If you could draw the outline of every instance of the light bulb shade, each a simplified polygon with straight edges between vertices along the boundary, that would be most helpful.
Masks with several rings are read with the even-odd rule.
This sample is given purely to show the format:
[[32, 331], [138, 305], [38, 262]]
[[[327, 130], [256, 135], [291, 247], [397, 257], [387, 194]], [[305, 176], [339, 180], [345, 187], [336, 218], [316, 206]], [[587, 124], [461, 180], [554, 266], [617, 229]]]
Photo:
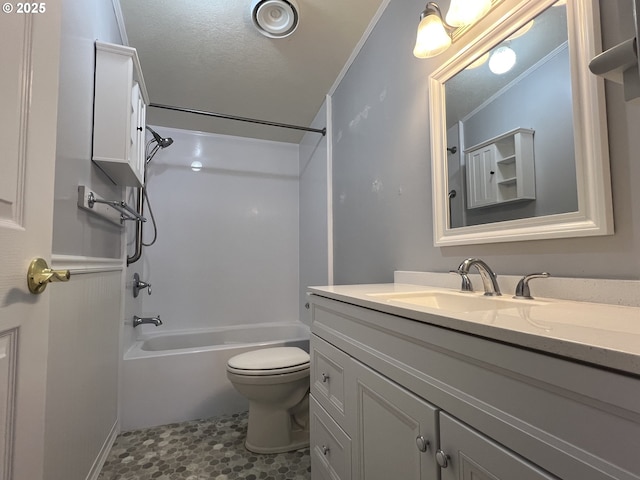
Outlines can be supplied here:
[[282, 38], [291, 35], [296, 29], [298, 25], [298, 10], [294, 0], [253, 0], [252, 5], [252, 21], [259, 31], [264, 35], [271, 38]]
[[435, 56], [445, 51], [452, 44], [452, 39], [445, 29], [441, 19], [436, 13], [427, 13], [421, 21], [418, 27], [416, 43], [413, 52], [414, 56], [418, 58], [427, 58]]
[[446, 23], [454, 27], [461, 27], [472, 24], [486, 14], [491, 8], [491, 0], [451, 0], [450, 6], [445, 19]]
[[509, 47], [504, 46], [496, 49], [491, 55], [489, 62], [489, 67], [492, 73], [498, 75], [503, 74], [512, 69], [516, 62], [516, 53]]

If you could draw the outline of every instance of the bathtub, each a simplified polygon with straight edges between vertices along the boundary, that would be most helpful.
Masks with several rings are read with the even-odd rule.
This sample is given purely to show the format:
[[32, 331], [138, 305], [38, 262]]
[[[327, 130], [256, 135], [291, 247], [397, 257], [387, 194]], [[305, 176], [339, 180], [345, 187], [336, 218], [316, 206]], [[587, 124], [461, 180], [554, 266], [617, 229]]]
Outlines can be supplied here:
[[121, 427], [123, 431], [240, 412], [248, 410], [248, 401], [236, 392], [226, 376], [226, 362], [234, 355], [259, 348], [282, 346], [297, 346], [309, 351], [309, 328], [301, 322], [291, 323], [274, 323], [213, 328], [204, 330], [180, 331], [146, 334], [137, 340], [124, 355], [121, 409]]

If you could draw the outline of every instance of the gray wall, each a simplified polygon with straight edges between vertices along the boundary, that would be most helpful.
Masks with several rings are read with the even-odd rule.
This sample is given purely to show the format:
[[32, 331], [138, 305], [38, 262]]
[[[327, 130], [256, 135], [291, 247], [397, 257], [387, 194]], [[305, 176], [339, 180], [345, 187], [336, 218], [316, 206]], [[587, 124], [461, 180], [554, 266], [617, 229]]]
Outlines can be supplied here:
[[466, 210], [466, 225], [470, 225], [578, 211], [574, 148], [569, 53], [565, 48], [520, 80], [480, 110], [464, 121], [464, 145], [466, 149], [519, 127], [534, 129], [536, 200], [502, 205], [495, 207]]
[[63, 0], [63, 26], [60, 67], [60, 81], [54, 201], [53, 253], [94, 257], [119, 258], [121, 250], [121, 229], [77, 207], [77, 185], [86, 185], [107, 200], [121, 200], [123, 193], [122, 187], [116, 187], [92, 162], [92, 139], [95, 50], [94, 43], [96, 39], [112, 43], [121, 43], [111, 0]]
[[[428, 76], [450, 52], [430, 60], [417, 60], [412, 54], [418, 17], [425, 3], [417, 0], [392, 0], [361, 52], [333, 96], [334, 143], [333, 148], [335, 283], [391, 282], [394, 270], [448, 271], [468, 256], [479, 256], [485, 259], [497, 273], [514, 274], [546, 270], [557, 276], [638, 279], [640, 274], [640, 190], [634, 187], [640, 180], [640, 164], [637, 160], [640, 143], [637, 127], [640, 123], [640, 107], [623, 103], [621, 86], [607, 83], [606, 89], [614, 210], [616, 232], [614, 236], [534, 241], [440, 248], [433, 247], [428, 108]], [[602, 0], [603, 44], [607, 48], [633, 35], [631, 2], [627, 0]], [[459, 41], [451, 51], [462, 46]]]
[[[48, 358], [45, 439], [45, 468], [47, 480], [84, 480], [95, 467], [94, 463], [117, 420], [117, 412], [121, 286], [121, 275], [119, 271], [74, 276], [65, 288], [52, 291]], [[98, 39], [115, 43], [120, 41], [111, 0], [63, 0], [62, 5], [62, 38], [60, 47], [60, 72], [53, 242], [53, 253], [79, 256], [120, 258], [122, 230], [116, 226], [111, 226], [78, 210], [76, 205], [78, 184], [89, 185], [102, 196], [120, 198], [122, 190], [112, 186], [91, 163], [91, 146], [93, 110], [94, 40]]]

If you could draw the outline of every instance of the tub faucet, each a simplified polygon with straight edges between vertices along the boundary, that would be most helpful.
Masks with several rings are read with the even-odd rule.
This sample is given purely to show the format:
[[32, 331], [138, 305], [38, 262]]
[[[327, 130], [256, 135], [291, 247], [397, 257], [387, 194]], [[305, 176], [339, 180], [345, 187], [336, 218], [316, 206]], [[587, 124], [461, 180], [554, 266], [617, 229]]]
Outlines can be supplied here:
[[159, 315], [155, 317], [140, 317], [136, 315], [134, 315], [133, 320], [133, 326], [134, 328], [140, 325], [145, 324], [152, 324], [156, 326], [159, 326], [163, 324], [161, 320]]
[[459, 274], [464, 278], [469, 273], [469, 269], [473, 266], [475, 266], [481, 277], [484, 289], [484, 295], [489, 296], [500, 296], [501, 294], [497, 280], [497, 276], [483, 260], [476, 258], [468, 258], [461, 263], [458, 267], [457, 272]]

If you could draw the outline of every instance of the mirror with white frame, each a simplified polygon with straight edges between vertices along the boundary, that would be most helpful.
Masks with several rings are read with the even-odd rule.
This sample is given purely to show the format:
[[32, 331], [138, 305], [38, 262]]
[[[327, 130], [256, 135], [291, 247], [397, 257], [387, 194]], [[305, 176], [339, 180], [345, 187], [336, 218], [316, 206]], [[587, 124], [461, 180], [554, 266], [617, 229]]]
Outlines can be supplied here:
[[[588, 63], [600, 50], [598, 3], [594, 0], [579, 1], [528, 0], [516, 2], [492, 25], [430, 76], [434, 241], [435, 246], [459, 245], [613, 234], [613, 223], [603, 82], [588, 71]], [[508, 64], [500, 65], [501, 56]]]

